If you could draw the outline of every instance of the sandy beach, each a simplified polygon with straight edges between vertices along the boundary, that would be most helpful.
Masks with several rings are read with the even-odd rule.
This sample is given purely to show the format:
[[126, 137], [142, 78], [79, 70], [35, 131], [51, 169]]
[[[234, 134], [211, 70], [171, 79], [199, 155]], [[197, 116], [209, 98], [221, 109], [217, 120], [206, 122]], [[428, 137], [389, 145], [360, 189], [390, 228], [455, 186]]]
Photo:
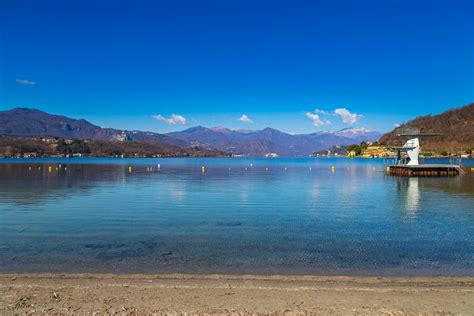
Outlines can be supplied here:
[[471, 315], [474, 310], [474, 277], [335, 277], [313, 276], [185, 275], [178, 274], [158, 275], [75, 274], [2, 274], [0, 278], [0, 315], [32, 313], [37, 314], [134, 314], [157, 313], [225, 314], [233, 312], [242, 313], [273, 314], [287, 313], [292, 314], [324, 314], [364, 315], [368, 314], [383, 315], [432, 315]]

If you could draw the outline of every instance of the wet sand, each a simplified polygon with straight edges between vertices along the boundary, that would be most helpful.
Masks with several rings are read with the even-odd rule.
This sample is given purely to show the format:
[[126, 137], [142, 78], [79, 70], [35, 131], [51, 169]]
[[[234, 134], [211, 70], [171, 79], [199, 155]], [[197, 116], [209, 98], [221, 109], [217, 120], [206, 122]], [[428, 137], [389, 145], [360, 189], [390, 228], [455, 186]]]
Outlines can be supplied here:
[[361, 315], [370, 314], [399, 315], [410, 314], [437, 314], [442, 315], [459, 314], [468, 315], [474, 313], [474, 277], [335, 277], [313, 276], [275, 276], [181, 275], [177, 274], [161, 275], [74, 274], [55, 275], [49, 274], [2, 274], [0, 278], [0, 315], [21, 313], [54, 314], [92, 314], [96, 312], [103, 314], [138, 314], [154, 312], [161, 313], [207, 313], [214, 314], [235, 312], [246, 313], [301, 313]]

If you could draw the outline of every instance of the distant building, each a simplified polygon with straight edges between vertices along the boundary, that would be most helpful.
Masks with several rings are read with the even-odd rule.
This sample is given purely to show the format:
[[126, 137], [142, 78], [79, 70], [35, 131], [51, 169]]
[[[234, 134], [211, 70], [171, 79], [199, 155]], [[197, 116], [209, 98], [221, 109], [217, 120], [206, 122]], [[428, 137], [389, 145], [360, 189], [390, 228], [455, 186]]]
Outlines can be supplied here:
[[391, 151], [386, 147], [382, 146], [369, 146], [361, 153], [361, 157], [366, 158], [373, 158], [384, 157], [382, 158], [389, 157], [395, 157], [395, 152]]
[[271, 158], [276, 158], [280, 156], [276, 153], [268, 153], [264, 155], [266, 156], [264, 157]]
[[130, 140], [130, 138], [128, 134], [124, 131], [123, 131], [119, 134], [117, 134], [113, 136], [114, 139], [122, 142]]
[[24, 153], [23, 156], [25, 158], [34, 158], [38, 156], [38, 153], [34, 152], [26, 152], [28, 153]]
[[353, 150], [352, 150], [347, 153], [347, 157], [353, 158], [357, 156], [357, 152]]
[[59, 141], [58, 140], [57, 138], [43, 137], [41, 139], [42, 142], [51, 144], [55, 144]]

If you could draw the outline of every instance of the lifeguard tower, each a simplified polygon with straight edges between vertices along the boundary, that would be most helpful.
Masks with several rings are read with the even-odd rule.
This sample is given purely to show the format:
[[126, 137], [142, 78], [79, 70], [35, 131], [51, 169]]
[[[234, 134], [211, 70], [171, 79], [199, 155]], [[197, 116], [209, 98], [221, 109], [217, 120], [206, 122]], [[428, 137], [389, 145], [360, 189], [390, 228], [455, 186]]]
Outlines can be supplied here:
[[[396, 135], [407, 140], [402, 147], [393, 147], [397, 152], [397, 157], [393, 163], [388, 165], [387, 168], [388, 173], [393, 175], [414, 176], [453, 176], [462, 173], [462, 169], [460, 163], [453, 163], [451, 160], [449, 164], [426, 164], [420, 163], [419, 153], [420, 155], [420, 139], [438, 136], [440, 134], [422, 134], [418, 128], [405, 128]], [[402, 153], [406, 153], [407, 155], [402, 157]]]

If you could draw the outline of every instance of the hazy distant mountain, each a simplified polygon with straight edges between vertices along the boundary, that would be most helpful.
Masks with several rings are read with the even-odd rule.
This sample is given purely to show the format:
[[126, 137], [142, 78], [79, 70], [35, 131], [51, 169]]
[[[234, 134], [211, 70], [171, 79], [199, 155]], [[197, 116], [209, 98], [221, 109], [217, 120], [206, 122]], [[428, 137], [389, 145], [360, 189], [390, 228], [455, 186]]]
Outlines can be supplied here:
[[251, 156], [261, 156], [271, 152], [279, 154], [281, 156], [300, 157], [306, 157], [315, 152], [336, 145], [347, 145], [364, 141], [371, 141], [376, 140], [380, 137], [381, 133], [361, 128], [349, 128], [338, 131], [328, 131], [309, 134], [291, 135], [272, 128], [266, 128], [262, 130], [250, 131], [231, 130], [226, 128], [207, 128], [199, 126], [176, 132], [169, 133], [166, 135], [176, 138], [184, 140], [196, 145], [209, 147], [237, 154], [243, 154]]
[[106, 141], [113, 140], [129, 140], [151, 142], [159, 142], [182, 146], [188, 145], [188, 143], [182, 140], [174, 139], [168, 136], [151, 132], [133, 131], [126, 131], [109, 128], [102, 128], [82, 119], [73, 119], [63, 116], [49, 114], [38, 110], [25, 108], [18, 108], [8, 111], [0, 111], [0, 135], [26, 137], [26, 136], [37, 137], [57, 137], [67, 139], [81, 139], [102, 140]]
[[474, 102], [469, 105], [449, 110], [438, 115], [429, 115], [416, 118], [396, 128], [390, 132], [385, 134], [380, 138], [380, 142], [386, 143], [392, 145], [399, 145], [404, 141], [396, 135], [404, 129], [409, 128], [418, 128], [424, 133], [440, 134], [440, 136], [430, 138], [422, 139], [421, 144], [422, 148], [435, 151], [452, 151], [474, 149]]

